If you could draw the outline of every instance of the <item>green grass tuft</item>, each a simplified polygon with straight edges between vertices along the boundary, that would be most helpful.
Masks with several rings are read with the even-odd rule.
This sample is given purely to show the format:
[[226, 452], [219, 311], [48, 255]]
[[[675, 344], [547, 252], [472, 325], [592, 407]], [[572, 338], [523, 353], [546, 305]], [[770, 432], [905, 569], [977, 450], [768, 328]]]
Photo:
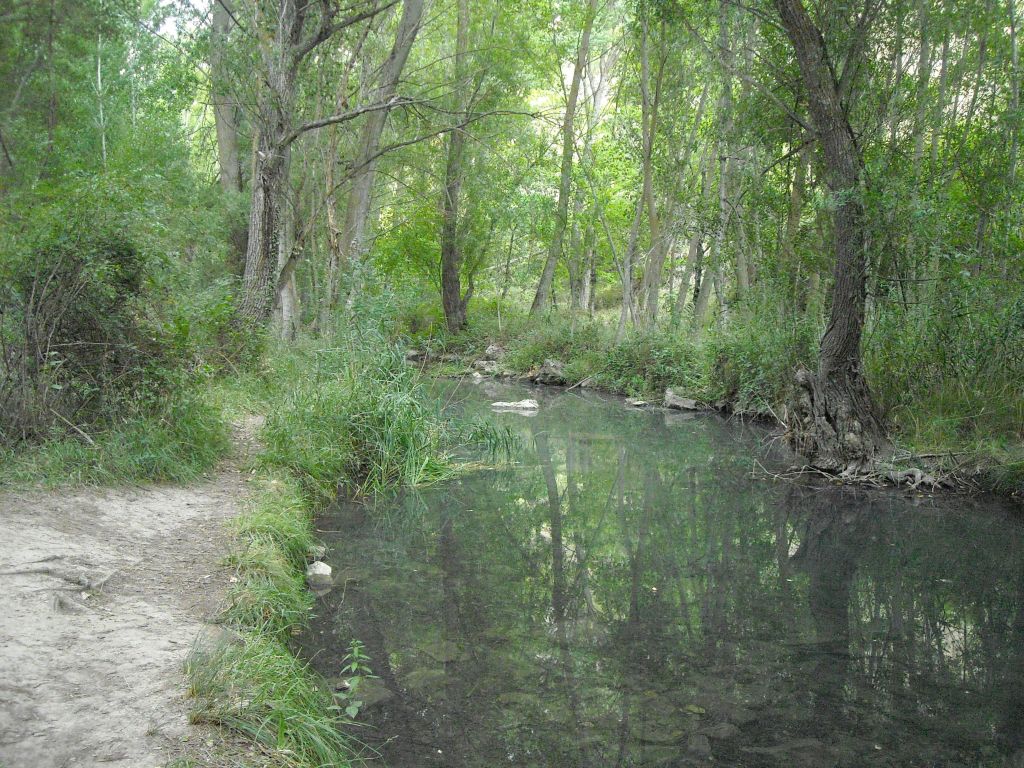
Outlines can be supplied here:
[[220, 412], [194, 395], [179, 395], [152, 414], [133, 417], [102, 432], [90, 436], [91, 444], [84, 437], [73, 435], [6, 452], [0, 472], [0, 484], [24, 485], [37, 484], [47, 487], [74, 485], [110, 485], [147, 482], [184, 482], [192, 480], [211, 470], [231, 449], [227, 425]]
[[219, 724], [243, 734], [270, 750], [277, 764], [294, 768], [348, 768], [360, 746], [344, 734], [342, 727], [348, 722], [327, 686], [277, 638], [258, 631], [241, 633], [235, 642], [223, 640], [205, 648], [196, 646], [187, 663], [187, 674], [197, 705], [192, 714], [193, 721]]

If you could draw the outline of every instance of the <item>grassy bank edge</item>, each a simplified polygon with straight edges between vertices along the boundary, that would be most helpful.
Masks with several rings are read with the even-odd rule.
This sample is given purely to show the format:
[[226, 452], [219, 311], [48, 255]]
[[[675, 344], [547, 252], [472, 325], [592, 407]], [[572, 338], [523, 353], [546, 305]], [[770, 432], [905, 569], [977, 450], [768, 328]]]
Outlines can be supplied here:
[[343, 702], [337, 699], [326, 682], [292, 652], [288, 640], [307, 624], [314, 599], [305, 582], [304, 570], [317, 545], [312, 524], [317, 506], [288, 473], [278, 469], [257, 469], [249, 481], [252, 491], [244, 512], [234, 521], [234, 550], [230, 559], [239, 580], [230, 593], [222, 618], [228, 631], [197, 643], [187, 661], [186, 674], [195, 704], [190, 718], [195, 722], [211, 723], [233, 730], [261, 747], [272, 764], [293, 768], [340, 768], [351, 765], [361, 747], [344, 734], [342, 726], [349, 724]]
[[[438, 375], [459, 376], [474, 373], [471, 362], [489, 357], [484, 352], [493, 343], [505, 351], [499, 365], [504, 375], [516, 378], [529, 377], [550, 357], [563, 362], [567, 384], [645, 400], [659, 405], [668, 387], [678, 396], [691, 398], [711, 409], [757, 419], [781, 427], [794, 371], [801, 365], [812, 365], [813, 329], [800, 328], [738, 339], [734, 336], [710, 337], [696, 345], [659, 333], [639, 333], [612, 344], [592, 331], [597, 322], [573, 331], [554, 322], [509, 323], [500, 331], [487, 321], [456, 335], [441, 334], [419, 341], [417, 345], [436, 352], [459, 355], [459, 361], [444, 360], [430, 366]], [[892, 436], [896, 450], [893, 465], [896, 470], [918, 469], [944, 479], [958, 489], [995, 494], [1024, 502], [1024, 443], [984, 436], [951, 440], [932, 424], [957, 418], [937, 407], [936, 412], [913, 420], [912, 428], [903, 423], [907, 418], [894, 419]]]

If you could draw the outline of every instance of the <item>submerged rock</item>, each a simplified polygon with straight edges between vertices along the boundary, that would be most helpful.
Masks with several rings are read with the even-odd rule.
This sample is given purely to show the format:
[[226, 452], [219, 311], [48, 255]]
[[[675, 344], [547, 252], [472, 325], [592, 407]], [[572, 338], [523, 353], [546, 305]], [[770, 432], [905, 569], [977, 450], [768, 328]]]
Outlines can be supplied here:
[[493, 402], [491, 405], [492, 409], [497, 410], [527, 412], [539, 410], [539, 403], [534, 399], [523, 399], [525, 400], [508, 402], [502, 401]]
[[648, 402], [644, 400], [635, 398], [626, 398], [624, 403], [628, 406], [638, 408], [644, 408], [649, 406]]
[[536, 383], [547, 385], [562, 385], [566, 384], [566, 380], [564, 372], [564, 363], [554, 359], [545, 359], [540, 369], [529, 378]]
[[664, 401], [664, 405], [669, 408], [680, 410], [701, 410], [700, 404], [694, 399], [680, 396], [674, 392], [671, 388], [665, 390]]
[[329, 588], [333, 585], [332, 576], [332, 570], [331, 566], [321, 561], [316, 561], [308, 565], [306, 571], [306, 580], [310, 587], [314, 589], [324, 589]]
[[700, 757], [709, 757], [712, 752], [711, 743], [707, 736], [702, 734], [695, 734], [688, 739], [687, 746], [687, 751], [691, 754]]

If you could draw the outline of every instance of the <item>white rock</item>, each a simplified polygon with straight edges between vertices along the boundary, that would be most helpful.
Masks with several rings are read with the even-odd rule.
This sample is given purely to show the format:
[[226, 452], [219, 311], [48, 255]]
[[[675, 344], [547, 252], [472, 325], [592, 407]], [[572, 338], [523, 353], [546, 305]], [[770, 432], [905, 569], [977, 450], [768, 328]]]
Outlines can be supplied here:
[[626, 398], [624, 403], [628, 406], [638, 408], [643, 408], [649, 405], [647, 401], [641, 399], [633, 398]]
[[500, 401], [492, 403], [492, 408], [496, 410], [523, 411], [535, 411], [539, 409], [539, 403], [533, 399], [525, 399], [520, 401], [508, 402]]
[[315, 588], [326, 588], [332, 586], [332, 567], [321, 561], [316, 561], [308, 565], [306, 571], [306, 579], [310, 587]]

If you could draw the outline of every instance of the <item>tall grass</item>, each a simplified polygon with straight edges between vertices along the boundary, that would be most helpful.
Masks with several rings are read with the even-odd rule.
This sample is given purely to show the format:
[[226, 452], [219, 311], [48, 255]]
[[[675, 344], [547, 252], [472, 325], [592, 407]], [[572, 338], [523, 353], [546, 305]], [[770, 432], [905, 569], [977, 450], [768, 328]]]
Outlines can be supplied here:
[[[347, 348], [305, 349], [280, 362], [271, 375], [283, 383], [270, 405], [263, 433], [265, 450], [260, 459], [268, 465], [287, 469], [302, 481], [305, 490], [318, 500], [331, 499], [340, 492], [358, 494], [378, 492], [392, 486], [421, 484], [442, 478], [452, 472], [447, 453], [454, 433], [426, 393], [418, 373], [405, 363], [398, 351], [387, 346], [375, 349]], [[298, 361], [307, 372], [305, 377], [293, 377], [290, 372]]]
[[220, 411], [190, 392], [179, 392], [151, 412], [132, 415], [100, 432], [62, 435], [38, 445], [0, 453], [0, 484], [37, 484], [47, 487], [66, 485], [110, 485], [147, 482], [184, 482], [192, 480], [211, 470], [231, 448], [227, 425]]
[[254, 479], [255, 487], [244, 514], [236, 521], [237, 548], [229, 560], [235, 567], [239, 580], [231, 592], [223, 620], [235, 633], [196, 644], [185, 667], [194, 699], [193, 720], [215, 723], [230, 728], [269, 748], [278, 765], [306, 768], [350, 765], [359, 746], [344, 734], [344, 726], [350, 722], [326, 683], [290, 651], [288, 640], [306, 624], [314, 601], [304, 582], [303, 570], [315, 542], [310, 508], [296, 480], [281, 472], [261, 475]]
[[348, 768], [360, 747], [341, 730], [347, 722], [341, 708], [323, 682], [311, 672], [306, 664], [296, 658], [279, 638], [256, 629], [243, 634], [233, 641], [225, 639], [205, 648], [193, 651], [186, 666], [192, 692], [199, 704], [192, 712], [192, 721], [215, 723], [235, 730], [269, 749], [277, 764], [299, 768]]

